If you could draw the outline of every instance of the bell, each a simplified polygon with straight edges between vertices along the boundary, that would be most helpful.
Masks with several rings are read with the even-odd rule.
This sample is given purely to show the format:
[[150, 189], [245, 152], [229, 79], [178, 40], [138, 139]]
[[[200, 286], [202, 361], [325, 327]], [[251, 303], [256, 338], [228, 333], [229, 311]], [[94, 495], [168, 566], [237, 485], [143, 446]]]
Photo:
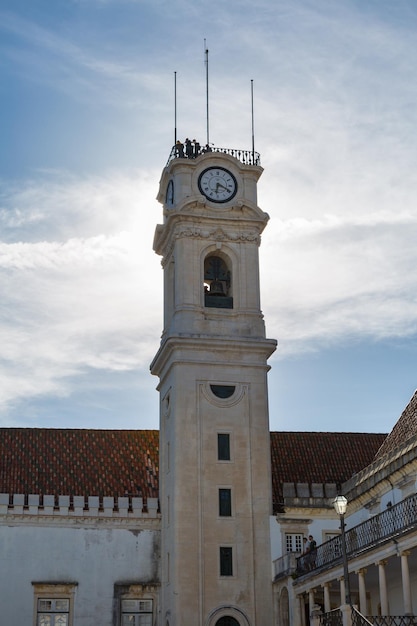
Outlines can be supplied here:
[[221, 296], [225, 296], [223, 285], [222, 281], [215, 280], [211, 283], [210, 288], [210, 294], [212, 295]]

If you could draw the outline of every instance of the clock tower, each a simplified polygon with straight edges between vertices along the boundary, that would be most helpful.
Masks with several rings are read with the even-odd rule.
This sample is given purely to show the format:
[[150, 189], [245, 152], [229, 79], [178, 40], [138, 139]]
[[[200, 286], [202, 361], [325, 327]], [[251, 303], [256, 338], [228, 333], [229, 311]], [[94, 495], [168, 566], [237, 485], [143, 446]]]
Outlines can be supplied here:
[[272, 626], [272, 591], [269, 517], [271, 513], [271, 481], [267, 381], [268, 359], [277, 346], [275, 340], [267, 339], [260, 305], [259, 254], [260, 237], [269, 217], [257, 205], [257, 182], [262, 172], [257, 152], [215, 148], [187, 156], [174, 147], [161, 178], [158, 199], [163, 206], [164, 222], [155, 229], [154, 250], [161, 255], [164, 275], [164, 325], [160, 347], [151, 365], [151, 372], [159, 377], [160, 409], [160, 503], [162, 515], [161, 574], [161, 626]]

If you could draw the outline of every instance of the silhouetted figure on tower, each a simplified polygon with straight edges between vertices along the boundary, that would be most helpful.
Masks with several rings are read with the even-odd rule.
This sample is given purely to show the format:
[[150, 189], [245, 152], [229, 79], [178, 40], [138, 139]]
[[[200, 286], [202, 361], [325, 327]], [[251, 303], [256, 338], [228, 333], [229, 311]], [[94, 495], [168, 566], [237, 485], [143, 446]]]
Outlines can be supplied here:
[[188, 139], [190, 138], [186, 138], [185, 143], [185, 149], [186, 157], [189, 158], [193, 158], [193, 146], [191, 140]]

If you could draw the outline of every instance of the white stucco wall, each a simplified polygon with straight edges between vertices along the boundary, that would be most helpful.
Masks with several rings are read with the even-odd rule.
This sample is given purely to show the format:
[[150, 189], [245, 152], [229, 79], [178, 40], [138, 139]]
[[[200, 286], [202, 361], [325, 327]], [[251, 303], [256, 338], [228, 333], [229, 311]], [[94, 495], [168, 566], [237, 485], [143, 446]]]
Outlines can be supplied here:
[[53, 583], [64, 582], [78, 582], [75, 598], [74, 623], [78, 626], [112, 626], [114, 583], [155, 583], [159, 577], [159, 530], [134, 530], [126, 528], [106, 528], [95, 526], [89, 528], [75, 525], [71, 527], [46, 527], [26, 524], [14, 526], [10, 524], [0, 526], [1, 565], [0, 579], [1, 624], [23, 624], [29, 626], [33, 623], [34, 597], [33, 582]]
[[273, 561], [281, 556], [282, 556], [282, 534], [281, 530], [280, 525], [277, 521], [275, 516], [270, 516], [270, 526], [271, 548], [271, 561]]

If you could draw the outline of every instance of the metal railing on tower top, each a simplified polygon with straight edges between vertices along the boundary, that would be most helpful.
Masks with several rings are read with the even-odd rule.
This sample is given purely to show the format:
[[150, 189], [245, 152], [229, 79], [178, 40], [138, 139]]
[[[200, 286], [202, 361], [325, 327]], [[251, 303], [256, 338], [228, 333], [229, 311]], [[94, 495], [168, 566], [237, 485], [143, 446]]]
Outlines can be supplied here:
[[242, 163], [246, 165], [252, 165], [261, 166], [260, 153], [249, 150], [234, 149], [217, 147], [211, 145], [202, 146], [197, 142], [186, 141], [184, 144], [177, 142], [172, 148], [167, 162], [167, 166], [173, 160], [178, 158], [189, 159], [194, 159], [202, 154], [213, 153], [220, 153], [230, 155], [236, 158]]

